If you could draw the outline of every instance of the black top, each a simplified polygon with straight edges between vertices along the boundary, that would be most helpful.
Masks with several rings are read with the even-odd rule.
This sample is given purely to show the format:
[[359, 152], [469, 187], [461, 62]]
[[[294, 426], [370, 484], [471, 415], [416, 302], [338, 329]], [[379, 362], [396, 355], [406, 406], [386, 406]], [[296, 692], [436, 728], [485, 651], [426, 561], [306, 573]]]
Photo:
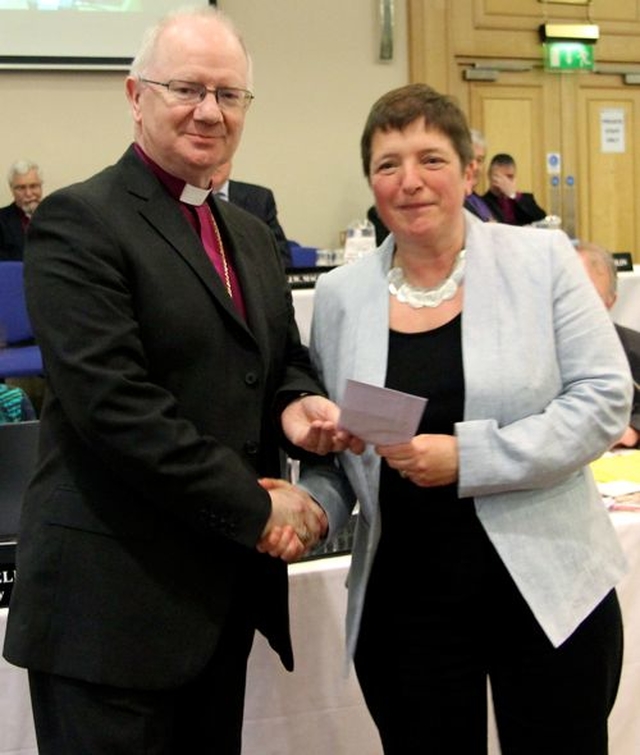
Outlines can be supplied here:
[[[455, 423], [463, 419], [464, 401], [464, 383], [461, 336], [461, 314], [448, 323], [431, 331], [412, 334], [390, 331], [386, 387], [428, 398], [428, 402], [417, 433], [453, 434]], [[428, 488], [418, 486], [403, 478], [383, 461], [381, 466], [380, 499], [383, 541], [403, 542], [402, 532], [406, 538], [407, 523], [430, 532], [439, 522], [448, 527], [473, 512], [472, 499], [460, 501], [457, 496], [457, 484]]]

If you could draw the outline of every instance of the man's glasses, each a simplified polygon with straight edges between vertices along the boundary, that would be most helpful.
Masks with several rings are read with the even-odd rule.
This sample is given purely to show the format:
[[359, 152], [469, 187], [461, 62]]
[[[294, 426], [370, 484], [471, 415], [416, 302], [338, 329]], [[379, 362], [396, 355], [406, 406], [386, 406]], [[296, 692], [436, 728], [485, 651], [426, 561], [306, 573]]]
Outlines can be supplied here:
[[215, 98], [218, 105], [222, 110], [246, 110], [254, 98], [253, 93], [246, 89], [231, 87], [220, 87], [209, 90], [204, 84], [179, 80], [171, 80], [167, 82], [161, 82], [139, 77], [140, 82], [165, 87], [174, 100], [186, 104], [196, 105], [204, 101], [207, 94], [212, 94]]

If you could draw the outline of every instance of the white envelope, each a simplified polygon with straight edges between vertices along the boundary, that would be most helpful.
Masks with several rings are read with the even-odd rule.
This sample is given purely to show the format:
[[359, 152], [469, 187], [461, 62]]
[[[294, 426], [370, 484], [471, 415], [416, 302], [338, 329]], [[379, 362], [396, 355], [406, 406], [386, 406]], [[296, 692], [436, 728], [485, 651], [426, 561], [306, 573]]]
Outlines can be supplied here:
[[349, 379], [341, 405], [340, 426], [365, 441], [377, 445], [391, 445], [408, 442], [416, 433], [427, 403], [427, 399], [398, 391]]

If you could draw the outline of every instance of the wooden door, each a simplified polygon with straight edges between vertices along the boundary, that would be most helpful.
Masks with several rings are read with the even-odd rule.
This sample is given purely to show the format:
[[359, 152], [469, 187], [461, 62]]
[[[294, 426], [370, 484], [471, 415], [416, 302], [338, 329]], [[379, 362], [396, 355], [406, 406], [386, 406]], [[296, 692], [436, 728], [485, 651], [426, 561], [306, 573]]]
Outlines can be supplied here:
[[636, 262], [640, 262], [640, 207], [638, 202], [640, 175], [639, 131], [640, 125], [640, 89], [622, 84], [620, 77], [592, 75], [588, 77], [577, 77], [576, 84], [575, 132], [578, 150], [577, 173], [580, 179], [577, 193], [581, 234], [584, 238], [597, 242], [612, 251], [633, 252]]
[[[546, 153], [552, 151], [559, 152], [561, 136], [560, 119], [555, 111], [559, 98], [557, 80], [546, 82], [540, 72], [533, 70], [528, 72], [501, 74], [499, 80], [494, 82], [468, 82], [469, 121], [472, 127], [480, 129], [485, 135], [488, 143], [487, 162], [497, 153], [507, 153], [513, 156], [517, 165], [518, 187], [524, 191], [533, 191], [540, 205], [553, 215], [556, 208], [551, 207], [552, 198], [547, 186]], [[480, 187], [486, 190], [486, 183]]]
[[498, 80], [493, 82], [464, 82], [457, 93], [462, 102], [467, 102], [470, 125], [483, 131], [488, 140], [488, 157], [500, 151], [513, 154], [518, 166], [518, 185], [522, 190], [531, 191], [549, 214], [559, 215], [568, 235], [599, 243], [612, 251], [632, 251], [636, 261], [640, 260], [640, 208], [635, 200], [640, 189], [640, 151], [638, 143], [640, 122], [640, 89], [625, 85], [620, 76], [591, 74], [549, 74], [538, 68], [522, 72], [500, 72]]

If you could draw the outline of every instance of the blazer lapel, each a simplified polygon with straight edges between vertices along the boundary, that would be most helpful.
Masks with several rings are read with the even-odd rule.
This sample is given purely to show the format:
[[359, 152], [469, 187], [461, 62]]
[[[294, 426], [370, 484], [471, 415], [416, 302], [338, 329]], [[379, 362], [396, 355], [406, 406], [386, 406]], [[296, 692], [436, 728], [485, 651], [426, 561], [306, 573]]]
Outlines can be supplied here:
[[380, 386], [384, 385], [387, 367], [389, 322], [389, 300], [386, 274], [387, 275], [394, 246], [393, 236], [389, 236], [385, 241], [381, 253], [371, 260], [371, 264], [367, 267], [362, 266], [359, 277], [360, 283], [353, 290], [353, 305], [359, 312], [352, 341], [353, 360], [350, 374], [345, 373], [345, 377]]

